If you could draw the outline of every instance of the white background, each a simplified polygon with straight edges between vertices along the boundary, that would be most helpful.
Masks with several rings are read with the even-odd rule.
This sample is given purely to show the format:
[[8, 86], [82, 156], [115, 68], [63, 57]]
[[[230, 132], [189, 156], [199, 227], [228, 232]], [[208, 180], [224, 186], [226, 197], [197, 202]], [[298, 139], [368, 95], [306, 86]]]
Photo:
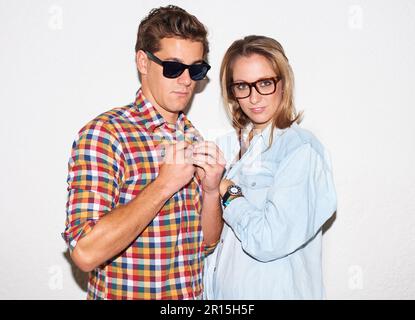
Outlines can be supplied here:
[[[231, 128], [221, 104], [218, 76], [222, 56], [233, 40], [249, 34], [262, 34], [276, 38], [283, 44], [296, 76], [296, 102], [298, 110], [304, 110], [305, 116], [302, 126], [314, 132], [331, 153], [338, 196], [338, 210], [334, 221], [324, 236], [324, 274], [328, 299], [415, 299], [415, 128], [413, 124], [415, 113], [415, 1], [348, 0], [286, 1], [245, 0], [231, 1], [174, 1], [198, 17], [208, 28], [211, 45], [210, 62], [213, 67], [209, 75], [210, 81], [203, 92], [196, 95], [188, 116], [205, 136], [212, 139]], [[0, 112], [1, 153], [0, 162], [0, 299], [85, 299], [84, 275], [71, 265], [65, 256], [66, 246], [59, 234], [64, 231], [67, 163], [72, 142], [80, 128], [95, 116], [112, 108], [131, 103], [139, 86], [134, 63], [134, 47], [138, 24], [151, 8], [170, 3], [166, 1], [97, 1], [58, 1], [0, 0]]]

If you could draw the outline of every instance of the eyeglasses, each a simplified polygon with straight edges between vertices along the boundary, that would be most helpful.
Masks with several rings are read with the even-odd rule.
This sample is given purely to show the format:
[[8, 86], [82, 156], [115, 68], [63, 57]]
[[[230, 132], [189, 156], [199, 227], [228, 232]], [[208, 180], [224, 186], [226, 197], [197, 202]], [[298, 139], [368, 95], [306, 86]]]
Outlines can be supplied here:
[[174, 61], [163, 61], [148, 51], [145, 51], [149, 59], [162, 66], [163, 68], [163, 75], [164, 77], [173, 79], [178, 77], [187, 69], [189, 70], [190, 78], [195, 81], [203, 80], [206, 77], [207, 73], [211, 67], [210, 65], [203, 61], [201, 63], [197, 63], [189, 65]]
[[277, 83], [281, 80], [281, 77], [277, 76], [275, 77], [260, 79], [256, 81], [251, 83], [245, 82], [237, 82], [230, 84], [230, 88], [235, 98], [240, 99], [246, 98], [250, 96], [252, 88], [253, 86], [259, 94], [264, 95], [268, 95], [272, 94], [276, 91], [276, 87]]

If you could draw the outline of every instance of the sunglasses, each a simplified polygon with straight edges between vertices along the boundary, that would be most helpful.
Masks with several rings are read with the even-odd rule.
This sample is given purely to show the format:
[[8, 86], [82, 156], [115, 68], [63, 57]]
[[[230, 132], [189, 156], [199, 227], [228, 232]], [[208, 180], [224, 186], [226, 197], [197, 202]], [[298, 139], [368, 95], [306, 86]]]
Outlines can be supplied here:
[[173, 61], [163, 61], [161, 60], [153, 54], [148, 51], [145, 51], [149, 59], [162, 66], [163, 68], [163, 76], [167, 78], [173, 79], [179, 77], [187, 68], [189, 71], [189, 75], [192, 80], [197, 81], [204, 79], [206, 77], [207, 73], [211, 67], [208, 63], [205, 62], [188, 65], [179, 62]]

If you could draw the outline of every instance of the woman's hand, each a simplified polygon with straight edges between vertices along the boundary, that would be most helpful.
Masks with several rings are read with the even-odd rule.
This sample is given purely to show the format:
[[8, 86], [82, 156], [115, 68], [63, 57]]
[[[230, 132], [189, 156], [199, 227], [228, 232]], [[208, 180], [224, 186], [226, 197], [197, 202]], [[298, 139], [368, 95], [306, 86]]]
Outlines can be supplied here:
[[220, 182], [220, 193], [221, 197], [223, 197], [227, 190], [229, 186], [230, 186], [234, 184], [235, 184], [232, 180], [224, 179]]
[[217, 196], [219, 190], [219, 186], [225, 169], [226, 162], [222, 152], [216, 144], [208, 141], [204, 141], [196, 144], [192, 148], [192, 158], [193, 164], [197, 166], [196, 169], [196, 173], [199, 177], [202, 183], [203, 192], [215, 194]]

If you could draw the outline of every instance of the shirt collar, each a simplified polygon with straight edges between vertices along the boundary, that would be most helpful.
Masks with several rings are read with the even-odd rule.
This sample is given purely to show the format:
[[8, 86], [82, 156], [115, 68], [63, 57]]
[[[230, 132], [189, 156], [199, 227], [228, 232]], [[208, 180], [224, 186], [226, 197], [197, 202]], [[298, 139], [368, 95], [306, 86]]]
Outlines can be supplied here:
[[[271, 134], [272, 133], [274, 137], [275, 137], [282, 134], [286, 129], [281, 129], [274, 127], [274, 130], [272, 130], [273, 126], [272, 122], [266, 126], [261, 132], [256, 134], [253, 138], [251, 144], [256, 144], [258, 140], [262, 141], [262, 143], [264, 147], [268, 147], [269, 145], [270, 138]], [[245, 142], [248, 137], [249, 133], [253, 128], [253, 124], [249, 123], [243, 130], [242, 132], [242, 136]]]
[[[260, 136], [263, 140], [264, 142], [268, 142], [270, 138], [271, 132], [272, 130], [273, 124], [272, 122], [269, 124], [261, 131]], [[278, 128], [274, 128], [274, 133], [278, 130], [279, 130]]]
[[178, 118], [175, 124], [169, 124], [164, 118], [144, 95], [141, 88], [137, 92], [136, 98], [134, 104], [136, 108], [143, 123], [149, 131], [154, 132], [158, 128], [164, 125], [168, 129], [172, 131], [179, 130], [186, 130], [190, 127], [193, 127], [183, 112], [179, 112]]
[[183, 132], [187, 132], [188, 130], [193, 129], [196, 131], [195, 135], [201, 136], [194, 128], [190, 121], [183, 112], [180, 112], [178, 116], [175, 124], [171, 124], [166, 121], [149, 100], [145, 97], [141, 88], [137, 91], [137, 95], [134, 104], [135, 107], [138, 112], [138, 115], [142, 122], [145, 126], [150, 132], [154, 132], [158, 128], [164, 127], [172, 132], [179, 131]]

